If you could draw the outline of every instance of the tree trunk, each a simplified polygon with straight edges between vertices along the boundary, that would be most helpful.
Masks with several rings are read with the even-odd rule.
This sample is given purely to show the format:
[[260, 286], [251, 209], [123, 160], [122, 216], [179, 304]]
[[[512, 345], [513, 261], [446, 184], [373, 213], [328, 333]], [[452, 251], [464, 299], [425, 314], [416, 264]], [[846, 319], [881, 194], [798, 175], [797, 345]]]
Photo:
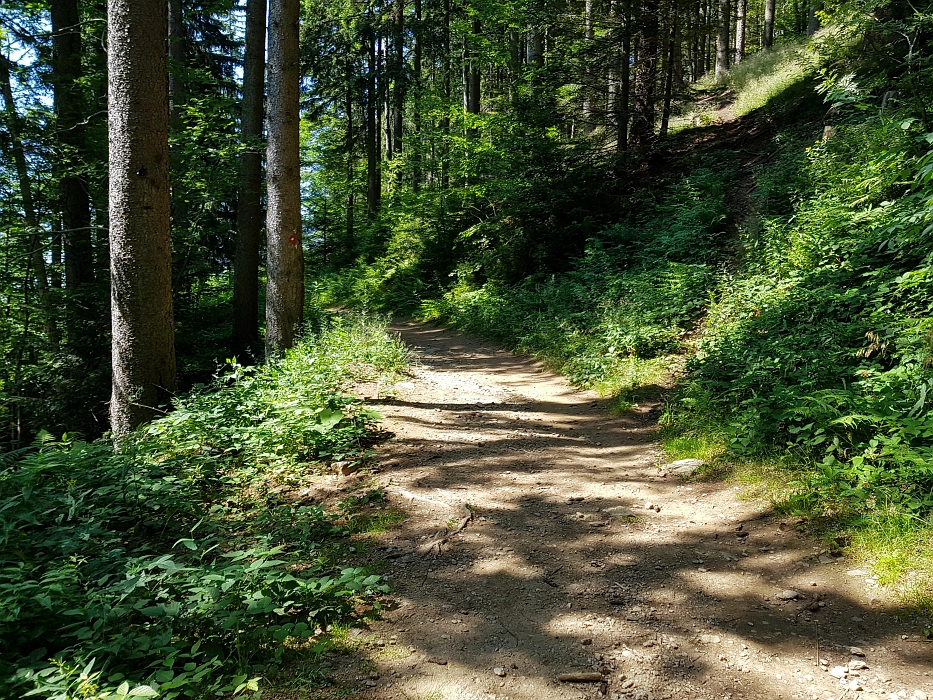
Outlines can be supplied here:
[[729, 66], [729, 51], [730, 41], [731, 13], [730, 0], [718, 0], [719, 14], [718, 21], [718, 29], [716, 47], [715, 70], [715, 81], [718, 83], [724, 83]]
[[259, 142], [262, 136], [264, 92], [266, 21], [267, 0], [247, 0], [246, 28], [243, 76], [243, 96], [241, 110], [241, 141], [249, 146], [240, 157], [239, 170], [236, 244], [233, 299], [234, 309], [233, 348], [240, 358], [257, 357], [260, 352], [258, 298], [261, 233], [263, 222], [261, 201], [262, 187], [262, 154]]
[[472, 45], [470, 53], [470, 112], [478, 115], [481, 111], [481, 73], [479, 63], [479, 52], [476, 48], [482, 28], [481, 23], [478, 19], [474, 19], [472, 26]]
[[273, 357], [292, 347], [303, 318], [304, 296], [304, 265], [301, 218], [299, 132], [299, 28], [300, 0], [272, 0], [270, 4], [269, 27], [267, 185], [268, 193], [267, 231], [266, 356]]
[[367, 140], [366, 144], [367, 158], [367, 212], [370, 218], [375, 218], [379, 212], [381, 195], [380, 166], [378, 154], [379, 134], [379, 123], [377, 119], [377, 106], [378, 100], [376, 79], [377, 67], [375, 26], [370, 17], [370, 26], [367, 86], [367, 114], [366, 132]]
[[653, 140], [656, 111], [655, 99], [660, 45], [659, 38], [659, 0], [643, 0], [639, 32], [636, 50], [638, 55], [635, 64], [635, 77], [634, 114], [631, 130], [631, 141], [636, 145], [643, 146]]
[[617, 152], [622, 153], [628, 150], [628, 130], [630, 118], [631, 65], [632, 11], [632, 0], [622, 0], [622, 8], [623, 16], [622, 53], [620, 60], [619, 95], [618, 94], [616, 123], [617, 129]]
[[65, 253], [65, 281], [68, 288], [74, 289], [94, 282], [94, 268], [90, 200], [87, 181], [82, 172], [86, 149], [83, 94], [80, 83], [83, 74], [81, 61], [82, 57], [80, 22], [77, 0], [53, 0], [50, 4], [53, 35], [52, 79], [58, 139], [61, 149], [59, 164], [62, 170], [59, 180], [59, 194], [62, 211], [63, 240]]
[[746, 33], [746, 20], [747, 0], [736, 0], [735, 50], [734, 55], [734, 63], [738, 64], [743, 60], [745, 55]]
[[584, 41], [586, 46], [584, 52], [584, 72], [581, 87], [583, 91], [582, 118], [584, 134], [590, 134], [593, 130], [593, 112], [592, 99], [588, 77], [591, 69], [590, 51], [595, 38], [594, 19], [594, 0], [585, 0], [584, 11]]
[[60, 339], [57, 325], [49, 294], [49, 284], [44, 255], [46, 246], [39, 232], [38, 222], [33, 199], [32, 185], [24, 150], [20, 135], [19, 117], [14, 101], [10, 76], [10, 64], [4, 55], [0, 55], [0, 89], [5, 107], [7, 130], [9, 134], [13, 153], [13, 157], [19, 183], [25, 224], [28, 230], [28, 259], [35, 276], [39, 301], [45, 313], [45, 322], [47, 338], [54, 349], [59, 345]]
[[774, 40], [774, 29], [776, 2], [775, 0], [765, 0], [764, 19], [764, 25], [762, 41], [763, 48], [772, 48]]
[[347, 123], [346, 130], [346, 143], [347, 173], [346, 177], [347, 197], [346, 226], [347, 248], [352, 251], [354, 246], [355, 228], [355, 195], [354, 190], [355, 182], [355, 141], [353, 111], [353, 88], [354, 78], [353, 63], [350, 57], [350, 50], [348, 46], [345, 61], [346, 90], [345, 95], [345, 110]]
[[113, 387], [110, 408], [111, 427], [116, 436], [121, 436], [152, 417], [176, 387], [173, 314], [172, 308], [167, 76], [166, 67], [166, 3], [162, 0], [108, 0], [108, 54], [111, 294]]
[[677, 29], [678, 23], [677, 10], [676, 6], [672, 6], [668, 34], [668, 42], [665, 60], [665, 79], [661, 122], [659, 132], [661, 137], [665, 137], [668, 131], [671, 111], [674, 77], [674, 62], [677, 44], [679, 40]]
[[414, 0], [415, 23], [413, 29], [414, 54], [413, 77], [414, 99], [414, 108], [413, 117], [415, 146], [412, 160], [413, 164], [412, 185], [415, 192], [419, 191], [422, 179], [422, 151], [421, 142], [422, 120], [421, 112], [422, 60], [422, 0]]
[[394, 0], [393, 43], [394, 54], [393, 59], [393, 125], [392, 129], [393, 143], [393, 156], [397, 158], [402, 155], [403, 141], [404, 104], [407, 84], [405, 73], [404, 50], [405, 21], [404, 14], [404, 0]]

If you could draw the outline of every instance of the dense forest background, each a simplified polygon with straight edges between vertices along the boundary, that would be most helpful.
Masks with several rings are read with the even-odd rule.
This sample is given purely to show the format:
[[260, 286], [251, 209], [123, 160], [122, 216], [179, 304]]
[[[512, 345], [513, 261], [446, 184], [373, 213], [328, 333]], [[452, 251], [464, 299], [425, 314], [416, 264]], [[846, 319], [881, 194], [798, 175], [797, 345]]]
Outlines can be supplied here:
[[[300, 13], [298, 53], [301, 161], [291, 183], [302, 216], [288, 242], [296, 252], [288, 288], [266, 283], [283, 242], [262, 232], [282, 211], [269, 203], [283, 171], [262, 156], [282, 125], [279, 112], [265, 114], [265, 0], [168, 0], [166, 44], [171, 205], [171, 288], [178, 390], [120, 450], [106, 440], [111, 382], [111, 239], [107, 6], [94, 0], [7, 1], [0, 8], [0, 411], [1, 521], [0, 649], [10, 688], [60, 697], [107, 697], [75, 689], [87, 680], [126, 698], [125, 678], [170, 696], [254, 691], [250, 668], [271, 668], [283, 658], [277, 643], [351, 614], [354, 601], [379, 595], [378, 578], [357, 569], [331, 576], [341, 537], [371, 525], [356, 500], [337, 515], [273, 501], [267, 485], [311, 467], [364, 458], [377, 418], [346, 392], [351, 381], [404, 371], [404, 350], [366, 317], [334, 317], [333, 308], [402, 313], [454, 324], [544, 358], [578, 385], [617, 397], [619, 409], [660, 397], [665, 450], [752, 478], [778, 508], [812, 517], [830, 547], [859, 546], [876, 555], [876, 571], [917, 606], [930, 606], [933, 419], [927, 405], [933, 385], [933, 66], [930, 53], [931, 6], [897, 0], [806, 3], [801, 0], [395, 0], [385, 3], [272, 0], [270, 40], [284, 11]], [[265, 322], [284, 294], [297, 295], [296, 339]], [[311, 627], [268, 623], [283, 600], [310, 612]], [[291, 556], [316, 563], [300, 581], [282, 568]], [[222, 561], [206, 554], [231, 530], [239, 538]], [[65, 610], [76, 620], [54, 643], [45, 638]], [[116, 640], [105, 633], [143, 617], [149, 621]], [[247, 596], [261, 570], [268, 601]], [[102, 543], [92, 566], [78, 556], [91, 541]], [[235, 640], [245, 615], [265, 626]], [[282, 95], [270, 66], [268, 100]], [[228, 582], [219, 604], [210, 580]]]

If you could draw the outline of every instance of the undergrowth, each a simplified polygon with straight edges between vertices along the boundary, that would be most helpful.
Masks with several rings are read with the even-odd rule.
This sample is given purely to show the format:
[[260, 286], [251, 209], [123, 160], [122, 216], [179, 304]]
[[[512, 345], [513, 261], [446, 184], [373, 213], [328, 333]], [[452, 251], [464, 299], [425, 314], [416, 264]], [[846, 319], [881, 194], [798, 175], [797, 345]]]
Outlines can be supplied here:
[[357, 316], [328, 318], [285, 357], [260, 368], [229, 367], [213, 384], [178, 399], [175, 410], [122, 441], [118, 451], [107, 441], [89, 443], [44, 435], [33, 449], [4, 456], [0, 486], [0, 695], [62, 698], [195, 697], [256, 693], [263, 676], [294, 655], [326, 647], [325, 628], [371, 610], [387, 587], [366, 569], [336, 567], [333, 554], [347, 535], [382, 526], [367, 506], [384, 498], [379, 490], [364, 491], [329, 510], [295, 490], [332, 459], [364, 459], [379, 416], [346, 392], [348, 382], [401, 373], [407, 361], [402, 344], [387, 334], [384, 321]]

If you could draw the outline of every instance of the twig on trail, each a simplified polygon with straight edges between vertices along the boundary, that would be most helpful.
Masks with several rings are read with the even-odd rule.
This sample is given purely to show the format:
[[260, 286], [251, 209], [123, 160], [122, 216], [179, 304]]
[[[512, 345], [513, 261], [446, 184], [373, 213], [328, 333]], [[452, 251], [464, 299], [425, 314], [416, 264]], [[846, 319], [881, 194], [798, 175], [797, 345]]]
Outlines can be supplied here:
[[472, 511], [465, 506], [461, 506], [461, 516], [456, 525], [452, 528], [447, 528], [440, 530], [424, 544], [417, 549], [422, 554], [428, 554], [435, 550], [439, 553], [443, 544], [444, 544], [451, 538], [463, 530], [473, 517]]

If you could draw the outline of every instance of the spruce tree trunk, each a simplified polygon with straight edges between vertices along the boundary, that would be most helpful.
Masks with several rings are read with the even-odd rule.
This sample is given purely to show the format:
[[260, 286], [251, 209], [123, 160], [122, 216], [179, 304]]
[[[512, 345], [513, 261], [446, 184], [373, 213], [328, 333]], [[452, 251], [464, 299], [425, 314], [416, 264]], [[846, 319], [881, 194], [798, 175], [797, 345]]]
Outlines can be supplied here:
[[90, 200], [87, 181], [82, 172], [86, 149], [83, 93], [80, 84], [83, 73], [81, 60], [82, 49], [80, 19], [77, 0], [53, 0], [50, 4], [53, 37], [52, 83], [58, 140], [61, 147], [60, 164], [62, 171], [59, 180], [59, 195], [62, 212], [63, 242], [65, 257], [65, 283], [70, 290], [94, 282], [94, 268]]
[[108, 53], [111, 299], [113, 388], [110, 409], [111, 428], [116, 436], [121, 436], [152, 417], [175, 389], [175, 362], [172, 302], [166, 44], [167, 10], [165, 0], [108, 0]]
[[233, 303], [234, 307], [233, 348], [239, 358], [258, 357], [261, 351], [259, 333], [259, 270], [261, 237], [263, 222], [261, 199], [262, 189], [262, 152], [258, 143], [262, 136], [265, 75], [266, 0], [248, 0], [246, 10], [246, 28], [244, 62], [243, 93], [241, 109], [241, 140], [250, 146], [240, 157], [239, 168], [236, 251], [235, 255]]
[[776, 4], [776, 0], [765, 0], [764, 19], [764, 25], [762, 41], [763, 48], [772, 48], [774, 40], [774, 28]]
[[271, 0], [270, 4], [269, 25], [267, 185], [268, 195], [267, 228], [266, 357], [273, 357], [292, 347], [303, 318], [304, 296], [304, 265], [301, 218], [299, 134], [299, 26], [300, 0]]
[[718, 29], [716, 45], [715, 72], [715, 79], [717, 83], [724, 83], [729, 66], [729, 53], [731, 18], [730, 0], [718, 0], [719, 13], [718, 20]]
[[630, 137], [633, 144], [643, 146], [653, 140], [656, 111], [655, 97], [657, 80], [660, 47], [659, 36], [659, 0], [644, 0], [642, 4], [638, 39], [636, 48], [637, 58], [634, 65], [635, 71], [634, 111]]
[[584, 63], [584, 76], [582, 82], [583, 95], [582, 116], [584, 134], [590, 134], [593, 130], [593, 115], [592, 98], [590, 93], [588, 76], [590, 63], [589, 56], [589, 51], [595, 38], [594, 19], [594, 0], [585, 0], [584, 11], [584, 21], [585, 27], [584, 38], [587, 50], [584, 53], [585, 58]]

